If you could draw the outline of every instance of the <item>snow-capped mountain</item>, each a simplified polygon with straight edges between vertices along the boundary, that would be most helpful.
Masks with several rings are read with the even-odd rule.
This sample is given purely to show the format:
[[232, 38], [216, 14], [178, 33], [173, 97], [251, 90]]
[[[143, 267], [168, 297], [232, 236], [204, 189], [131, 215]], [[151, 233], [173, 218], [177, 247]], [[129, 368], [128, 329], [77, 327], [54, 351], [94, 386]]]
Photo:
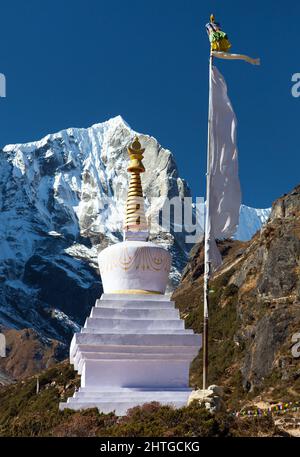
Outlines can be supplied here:
[[[66, 342], [83, 322], [91, 307], [102, 292], [97, 263], [97, 253], [108, 245], [121, 239], [124, 206], [128, 182], [127, 166], [128, 162], [127, 146], [136, 133], [119, 116], [86, 129], [72, 128], [48, 135], [39, 141], [23, 144], [9, 145], [0, 150], [0, 326], [19, 328], [33, 327], [42, 335]], [[188, 197], [192, 195], [185, 181], [179, 177], [174, 159], [170, 151], [161, 147], [155, 138], [140, 134], [141, 145], [147, 149], [143, 162], [147, 171], [142, 178], [148, 216], [150, 220], [154, 211], [162, 207], [167, 199]], [[190, 245], [185, 244], [185, 233], [173, 231], [171, 226], [169, 231], [163, 230], [151, 236], [153, 240], [164, 245], [171, 251], [173, 259], [170, 288], [178, 283], [181, 272], [187, 261]], [[236, 237], [245, 239], [253, 234], [267, 216], [267, 211], [241, 207], [241, 223]], [[148, 204], [154, 197], [156, 202], [154, 209]]]
[[[128, 160], [127, 146], [136, 134], [119, 116], [106, 122], [84, 129], [71, 128], [48, 136], [39, 141], [25, 144], [9, 145], [0, 151], [0, 324], [9, 327], [34, 327], [44, 335], [60, 339], [68, 338], [84, 320], [95, 300], [101, 293], [101, 284], [98, 272], [97, 252], [121, 238], [124, 202], [126, 197], [128, 178], [127, 168]], [[161, 206], [166, 198], [190, 196], [190, 191], [184, 180], [180, 178], [171, 152], [161, 147], [155, 139], [146, 135], [140, 135], [142, 145], [148, 149], [143, 162], [148, 172], [141, 176], [146, 200], [154, 196]], [[173, 284], [179, 281], [181, 271], [187, 260], [187, 250], [182, 233], [158, 233], [154, 238], [172, 251], [174, 261], [171, 277]]]
[[255, 233], [266, 223], [269, 217], [271, 212], [271, 208], [261, 209], [252, 208], [245, 205], [241, 205], [240, 210], [239, 225], [234, 238], [242, 241], [246, 241], [250, 240]]

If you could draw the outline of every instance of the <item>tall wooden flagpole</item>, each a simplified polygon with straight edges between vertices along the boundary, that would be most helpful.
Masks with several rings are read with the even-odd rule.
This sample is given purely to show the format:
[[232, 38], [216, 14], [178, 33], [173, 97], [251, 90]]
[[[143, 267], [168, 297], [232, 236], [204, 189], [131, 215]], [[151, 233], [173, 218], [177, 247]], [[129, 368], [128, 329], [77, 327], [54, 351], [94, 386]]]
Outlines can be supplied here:
[[208, 115], [208, 128], [207, 151], [207, 161], [206, 184], [206, 200], [205, 223], [204, 252], [204, 306], [203, 339], [203, 389], [206, 389], [207, 385], [208, 369], [208, 359], [209, 355], [208, 348], [209, 314], [209, 291], [210, 269], [209, 249], [210, 241], [209, 237], [210, 229], [209, 231], [210, 219], [210, 148], [211, 112], [212, 108], [211, 91], [211, 84], [213, 59], [212, 48], [211, 46], [209, 62], [209, 92]]
[[[260, 65], [260, 59], [254, 59], [243, 54], [232, 54], [227, 51], [231, 46], [226, 33], [222, 31], [219, 24], [215, 22], [214, 15], [210, 15], [210, 22], [205, 26], [211, 43], [209, 63], [209, 98], [208, 121], [207, 162], [206, 185], [206, 202], [204, 248], [204, 312], [203, 335], [203, 389], [207, 388], [209, 357], [208, 339], [209, 331], [209, 288], [212, 270], [212, 261], [215, 268], [222, 263], [221, 258], [217, 259], [215, 239], [232, 237], [238, 224], [241, 199], [240, 183], [238, 176], [238, 169], [236, 139], [236, 118], [228, 96], [224, 79], [218, 72], [214, 84], [216, 88], [216, 96], [223, 98], [223, 111], [221, 120], [216, 115], [216, 132], [212, 123], [214, 112], [212, 93], [213, 57], [230, 60], [243, 60], [254, 65]], [[223, 230], [219, 228], [217, 234], [215, 231], [216, 227], [212, 227], [212, 214], [217, 221], [219, 211], [228, 214], [226, 227], [223, 222]], [[216, 210], [216, 203], [211, 206], [212, 179], [219, 184], [214, 189], [214, 201], [222, 200], [222, 207]], [[224, 126], [231, 129], [230, 141], [227, 141], [223, 131]], [[223, 127], [217, 130], [217, 125], [222, 121]], [[211, 176], [211, 166], [214, 166], [213, 176]], [[225, 84], [225, 89], [218, 87]], [[222, 152], [220, 152], [220, 144], [222, 144]], [[227, 194], [225, 199], [224, 195], [225, 189]], [[210, 251], [213, 246], [214, 254]], [[217, 134], [218, 138], [212, 136]], [[221, 164], [227, 163], [225, 167]], [[215, 162], [218, 166], [215, 169]]]

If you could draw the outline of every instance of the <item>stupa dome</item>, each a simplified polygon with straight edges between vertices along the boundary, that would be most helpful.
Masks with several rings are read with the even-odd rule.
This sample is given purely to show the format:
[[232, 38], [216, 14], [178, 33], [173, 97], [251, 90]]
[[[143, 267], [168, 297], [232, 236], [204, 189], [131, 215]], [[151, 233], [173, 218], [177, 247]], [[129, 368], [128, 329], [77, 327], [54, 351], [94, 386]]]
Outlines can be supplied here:
[[166, 289], [170, 269], [171, 257], [168, 251], [161, 247], [150, 242], [129, 240], [111, 246], [103, 250], [99, 255], [99, 267], [103, 285], [104, 293], [132, 293], [157, 293], [164, 294]]

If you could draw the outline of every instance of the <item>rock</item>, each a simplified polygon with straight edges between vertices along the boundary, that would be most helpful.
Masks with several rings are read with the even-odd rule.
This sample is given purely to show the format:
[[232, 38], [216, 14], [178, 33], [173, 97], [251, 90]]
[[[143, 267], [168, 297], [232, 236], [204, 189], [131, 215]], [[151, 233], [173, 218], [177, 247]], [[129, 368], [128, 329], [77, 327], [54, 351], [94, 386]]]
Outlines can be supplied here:
[[205, 389], [207, 390], [200, 389], [198, 390], [192, 391], [190, 395], [188, 400], [188, 404], [195, 400], [201, 401], [210, 397], [213, 396], [213, 392], [211, 390]]
[[[211, 385], [208, 389], [203, 390], [203, 389], [192, 391], [189, 397], [188, 401], [188, 405], [197, 400], [200, 404], [204, 404], [206, 409], [213, 413], [221, 411], [225, 409], [225, 405], [221, 397], [223, 394], [223, 388], [215, 385]], [[216, 393], [219, 392], [219, 395]]]
[[210, 403], [210, 407], [208, 408], [207, 408], [210, 412], [215, 413], [223, 411], [225, 411], [225, 404], [221, 397], [215, 396], [213, 398], [213, 402]]
[[212, 385], [208, 387], [208, 390], [212, 391], [214, 394], [215, 395], [222, 397], [223, 397], [224, 393], [224, 391], [223, 387], [215, 385]]

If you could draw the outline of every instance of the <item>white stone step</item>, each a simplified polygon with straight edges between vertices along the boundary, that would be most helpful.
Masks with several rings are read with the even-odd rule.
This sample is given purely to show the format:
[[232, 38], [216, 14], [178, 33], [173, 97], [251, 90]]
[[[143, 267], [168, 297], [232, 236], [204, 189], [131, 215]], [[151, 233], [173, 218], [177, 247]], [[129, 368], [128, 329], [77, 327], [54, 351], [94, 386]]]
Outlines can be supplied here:
[[101, 388], [94, 386], [89, 386], [87, 387], [79, 387], [77, 392], [90, 393], [112, 393], [116, 394], [129, 393], [146, 393], [150, 392], [155, 394], [166, 393], [184, 393], [189, 394], [193, 391], [191, 387], [173, 387], [167, 386], [158, 388], [156, 387], [144, 387], [140, 386], [134, 387], [120, 387], [114, 388], [110, 386], [107, 387], [101, 386]]
[[171, 360], [184, 360], [188, 358], [190, 354], [186, 353], [180, 352], [180, 354], [176, 353], [166, 353], [162, 352], [158, 353], [146, 354], [140, 352], [124, 353], [120, 352], [116, 353], [107, 352], [109, 353], [101, 352], [82, 352], [76, 356], [75, 363], [83, 363], [83, 361], [90, 360], [104, 361], [107, 360], [121, 360], [119, 361], [128, 360], [158, 360], [156, 361], [164, 360], [167, 362]]
[[166, 300], [158, 300], [152, 301], [144, 299], [135, 300], [131, 300], [127, 298], [125, 299], [120, 300], [97, 300], [95, 306], [98, 308], [107, 308], [124, 309], [122, 308], [131, 309], [131, 308], [138, 309], [174, 309], [176, 304], [172, 301]]
[[159, 330], [157, 329], [167, 330], [184, 329], [184, 321], [179, 319], [172, 319], [158, 320], [148, 319], [144, 320], [140, 319], [120, 319], [98, 318], [87, 318], [85, 323], [84, 328], [90, 329], [103, 330], [121, 331], [126, 330], [137, 330], [141, 331], [146, 330]]
[[101, 333], [103, 334], [85, 333], [75, 333], [70, 346], [70, 357], [71, 363], [79, 364], [80, 360], [84, 360], [83, 354], [87, 353], [106, 354], [114, 354], [113, 359], [120, 358], [126, 358], [126, 354], [136, 354], [138, 359], [143, 358], [143, 354], [147, 354], [151, 355], [156, 354], [177, 354], [188, 360], [192, 360], [197, 354], [202, 345], [202, 336], [188, 333], [176, 335], [164, 334], [124, 334]]
[[80, 348], [78, 352], [85, 356], [87, 353], [103, 355], [126, 354], [124, 355], [133, 354], [139, 355], [138, 359], [142, 356], [144, 357], [147, 353], [148, 355], [159, 354], [164, 354], [168, 356], [172, 354], [187, 356], [195, 352], [194, 346], [180, 346], [180, 354], [178, 351], [178, 347], [169, 345], [161, 346], [134, 346], [126, 345], [122, 346], [102, 345], [97, 346], [93, 345], [80, 345]]
[[123, 308], [111, 308], [97, 307], [93, 307], [91, 311], [91, 317], [103, 317], [117, 319], [127, 319], [131, 318], [138, 319], [172, 319], [179, 318], [179, 310], [174, 308], [154, 308], [156, 309], [148, 308], [129, 308], [131, 309]]
[[188, 346], [192, 346], [199, 349], [201, 346], [201, 336], [189, 332], [181, 335], [171, 334], [152, 334], [146, 335], [134, 333], [122, 334], [116, 334], [112, 333], [98, 334], [78, 333], [74, 334], [71, 344], [71, 351], [76, 345], [100, 346], [124, 346], [128, 345], [135, 346], [171, 346], [175, 347]]
[[[76, 354], [75, 358], [74, 363], [80, 365], [83, 361], [92, 360], [102, 361], [109, 360], [118, 360], [122, 361], [126, 360], [130, 361], [133, 360], [144, 360], [142, 361], [150, 360], [154, 360], [158, 361], [162, 360], [167, 362], [172, 360], [176, 361], [181, 360], [186, 360], [186, 358], [190, 356], [189, 352], [180, 351], [180, 353], [162, 352], [144, 353], [136, 351], [136, 352], [125, 353], [123, 352], [111, 352], [107, 353], [103, 352], [83, 352]], [[192, 356], [193, 359], [193, 353]]]
[[137, 400], [150, 401], [170, 400], [174, 399], [174, 395], [178, 399], [184, 400], [191, 394], [191, 389], [187, 389], [168, 391], [143, 390], [139, 391], [138, 389], [134, 390], [127, 389], [123, 391], [80, 391], [74, 393], [73, 399], [81, 401], [90, 401], [94, 400], [99, 401], [117, 401], [128, 401]]
[[135, 335], [171, 335], [169, 336], [176, 335], [186, 335], [193, 334], [193, 330], [189, 329], [176, 329], [168, 328], [170, 329], [154, 328], [127, 328], [129, 329], [123, 328], [122, 329], [116, 328], [92, 328], [82, 328], [82, 334], [90, 334], [97, 335], [95, 334], [104, 335], [114, 335], [112, 334], [123, 336], [132, 335], [133, 331]]

